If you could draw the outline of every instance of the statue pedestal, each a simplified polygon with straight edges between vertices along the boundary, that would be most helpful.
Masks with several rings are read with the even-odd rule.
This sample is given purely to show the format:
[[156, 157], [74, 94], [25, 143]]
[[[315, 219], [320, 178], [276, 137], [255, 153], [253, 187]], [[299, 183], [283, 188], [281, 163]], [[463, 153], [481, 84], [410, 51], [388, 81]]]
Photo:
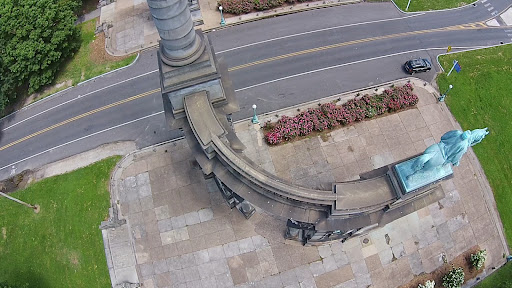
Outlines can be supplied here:
[[396, 176], [397, 182], [399, 183], [401, 191], [403, 195], [416, 191], [419, 189], [438, 182], [452, 175], [453, 171], [451, 165], [449, 164], [444, 165], [436, 167], [430, 170], [423, 171], [421, 170], [415, 173], [412, 167], [413, 163], [419, 156], [393, 166], [393, 170]]

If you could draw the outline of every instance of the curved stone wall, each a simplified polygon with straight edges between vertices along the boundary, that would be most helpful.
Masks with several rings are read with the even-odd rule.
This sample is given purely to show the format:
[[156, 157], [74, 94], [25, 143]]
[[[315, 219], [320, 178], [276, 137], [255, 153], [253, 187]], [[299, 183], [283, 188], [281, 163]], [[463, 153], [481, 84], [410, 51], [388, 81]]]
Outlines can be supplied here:
[[441, 187], [435, 183], [416, 192], [404, 195], [398, 187], [390, 165], [371, 172], [371, 176], [361, 180], [332, 184], [332, 190], [319, 190], [297, 186], [267, 172], [256, 165], [242, 153], [234, 150], [226, 135], [234, 132], [219, 119], [226, 116], [213, 107], [205, 91], [184, 96], [184, 108], [190, 128], [186, 137], [195, 151], [196, 159], [206, 175], [214, 176], [224, 189], [229, 189], [228, 194], [234, 195], [238, 203], [250, 203], [281, 219], [311, 223], [316, 231], [333, 231], [341, 234], [360, 230], [365, 227], [376, 227], [390, 222], [415, 211], [443, 198], [444, 194]]

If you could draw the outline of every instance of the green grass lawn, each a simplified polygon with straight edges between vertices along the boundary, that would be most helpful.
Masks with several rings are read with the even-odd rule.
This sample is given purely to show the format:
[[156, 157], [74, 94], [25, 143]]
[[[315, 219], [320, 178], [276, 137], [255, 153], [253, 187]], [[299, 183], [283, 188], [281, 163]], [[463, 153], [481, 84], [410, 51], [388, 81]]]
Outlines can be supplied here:
[[480, 284], [475, 287], [478, 288], [508, 288], [512, 287], [512, 264], [510, 262], [495, 272], [490, 276], [484, 279]]
[[[133, 62], [137, 55], [132, 55], [125, 57], [97, 57], [101, 54], [107, 55], [104, 49], [104, 43], [94, 43], [95, 39], [102, 42], [104, 38], [98, 39], [94, 32], [96, 27], [96, 20], [94, 19], [78, 25], [81, 32], [81, 46], [72, 58], [65, 62], [53, 82], [55, 84], [65, 82], [71, 80], [71, 86], [118, 68], [126, 66]], [[70, 85], [65, 85], [61, 87], [50, 89], [34, 100], [39, 100], [70, 86]]]
[[[128, 65], [135, 59], [136, 55], [132, 55], [117, 61], [108, 61], [96, 60], [93, 58], [94, 54], [101, 51], [94, 51], [91, 45], [96, 38], [94, 31], [95, 31], [96, 25], [95, 19], [79, 24], [78, 26], [81, 32], [81, 46], [78, 52], [74, 56], [74, 57], [67, 62], [59, 72], [55, 82], [60, 83], [69, 80], [73, 80], [73, 85], [115, 69]], [[104, 47], [102, 42], [101, 48], [103, 52]]]
[[458, 60], [462, 68], [461, 74], [454, 71], [448, 78], [446, 73], [441, 74], [437, 80], [441, 92], [445, 91], [450, 83], [454, 86], [445, 100], [452, 113], [464, 130], [489, 127], [490, 133], [482, 142], [473, 148], [484, 170], [488, 180], [493, 190], [496, 202], [505, 231], [505, 235], [510, 246], [512, 242], [512, 210], [510, 206], [512, 199], [512, 123], [511, 117], [512, 99], [510, 95], [512, 89], [512, 44], [498, 47], [441, 56], [440, 61], [447, 73], [452, 65], [454, 59]]
[[[409, 7], [408, 12], [425, 11], [446, 9], [460, 7], [477, 1], [472, 0], [467, 0], [467, 2], [460, 0], [411, 0]], [[409, 0], [393, 0], [396, 5], [402, 10], [405, 11]]]
[[109, 199], [108, 183], [111, 171], [121, 157], [112, 157], [67, 174], [44, 179], [10, 195], [32, 204], [39, 204], [41, 208], [40, 214], [36, 214], [30, 209], [0, 196], [0, 283], [5, 281], [14, 285], [29, 283], [29, 287], [53, 288], [82, 287], [110, 287], [110, 280], [105, 257], [101, 232], [97, 227], [108, 217]]

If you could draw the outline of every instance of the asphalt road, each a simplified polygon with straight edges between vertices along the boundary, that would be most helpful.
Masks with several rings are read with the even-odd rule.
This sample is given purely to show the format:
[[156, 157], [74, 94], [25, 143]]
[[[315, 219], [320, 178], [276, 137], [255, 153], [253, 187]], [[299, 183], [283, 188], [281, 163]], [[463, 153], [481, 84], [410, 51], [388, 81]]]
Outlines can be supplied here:
[[[252, 104], [257, 104], [259, 114], [336, 94], [407, 77], [401, 66], [407, 59], [418, 57], [430, 58], [434, 64], [437, 54], [445, 52], [448, 45], [460, 50], [470, 47], [495, 45], [512, 42], [504, 28], [485, 28], [483, 22], [494, 16], [481, 4], [460, 9], [432, 13], [401, 14], [389, 3], [358, 4], [315, 10], [268, 19], [227, 28], [209, 33], [217, 55], [227, 63], [241, 108], [234, 116], [235, 120], [250, 117]], [[168, 131], [162, 111], [162, 100], [158, 90], [159, 86], [155, 50], [143, 52], [134, 65], [88, 82], [53, 97], [48, 98], [0, 120], [0, 180], [26, 169], [31, 169], [96, 147], [102, 144], [123, 140], [134, 141], [141, 148], [177, 137], [180, 131]], [[510, 3], [505, 0], [488, 0], [498, 12], [504, 10]], [[436, 71], [415, 75], [428, 82], [433, 81]]]

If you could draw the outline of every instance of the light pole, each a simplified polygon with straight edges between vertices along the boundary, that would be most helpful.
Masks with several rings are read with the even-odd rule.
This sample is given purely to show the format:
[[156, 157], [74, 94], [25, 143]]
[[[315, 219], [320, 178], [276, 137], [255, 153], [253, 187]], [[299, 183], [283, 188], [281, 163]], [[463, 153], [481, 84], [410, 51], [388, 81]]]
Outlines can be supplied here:
[[221, 16], [221, 20], [220, 24], [221, 26], [225, 26], [226, 24], [223, 14], [223, 7], [221, 6], [219, 6], [219, 8]]
[[37, 205], [32, 205], [24, 202], [18, 199], [12, 197], [4, 193], [0, 192], [0, 196], [2, 196], [8, 199], [23, 205], [33, 209], [35, 213], [39, 213], [40, 209], [40, 206], [36, 204]]
[[259, 122], [258, 118], [256, 114], [256, 110], [257, 106], [255, 104], [253, 105], [252, 106], [254, 114], [252, 118], [252, 123], [255, 124], [259, 124]]
[[454, 86], [450, 84], [449, 87], [445, 93], [441, 95], [438, 99], [439, 102], [444, 102], [445, 97], [446, 99], [447, 94], [453, 87]]

